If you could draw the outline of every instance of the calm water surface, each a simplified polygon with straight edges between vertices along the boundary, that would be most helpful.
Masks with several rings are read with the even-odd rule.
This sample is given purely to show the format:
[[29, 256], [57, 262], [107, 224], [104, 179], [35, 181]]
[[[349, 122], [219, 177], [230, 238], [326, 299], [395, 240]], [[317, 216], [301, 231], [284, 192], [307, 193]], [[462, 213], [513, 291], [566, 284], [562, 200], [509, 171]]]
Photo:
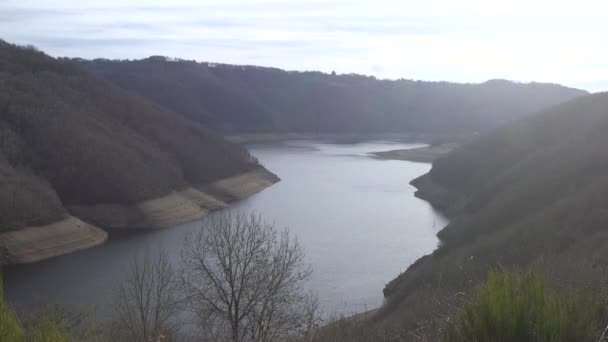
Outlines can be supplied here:
[[[292, 141], [284, 143], [253, 145], [250, 150], [262, 164], [281, 178], [281, 182], [247, 199], [234, 204], [232, 208], [243, 210], [254, 210], [281, 227], [289, 227], [305, 248], [307, 256], [314, 270], [309, 286], [318, 293], [324, 312], [349, 314], [371, 309], [382, 304], [382, 287], [418, 258], [433, 251], [439, 243], [435, 235], [448, 222], [425, 202], [414, 197], [414, 188], [407, 183], [430, 170], [430, 164], [372, 159], [367, 152], [416, 147], [420, 145], [380, 141], [355, 144], [335, 144], [305, 141]], [[111, 291], [122, 276], [126, 263], [137, 253], [147, 246], [166, 248], [176, 261], [179, 257], [179, 248], [186, 234], [200, 229], [200, 222], [193, 222], [169, 229], [138, 234], [111, 240], [102, 246], [34, 264], [9, 267], [5, 272], [6, 294], [9, 300], [18, 306], [33, 307], [56, 304], [76, 310], [93, 310], [104, 311], [108, 306]]]

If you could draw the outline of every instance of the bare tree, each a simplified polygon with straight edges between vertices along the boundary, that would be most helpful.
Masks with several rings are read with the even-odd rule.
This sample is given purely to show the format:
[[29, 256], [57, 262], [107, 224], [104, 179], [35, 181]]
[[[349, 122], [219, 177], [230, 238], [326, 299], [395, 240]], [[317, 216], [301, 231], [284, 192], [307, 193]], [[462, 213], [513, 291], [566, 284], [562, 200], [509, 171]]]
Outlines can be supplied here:
[[310, 297], [304, 291], [303, 286], [311, 273], [311, 268], [305, 262], [303, 249], [296, 240], [291, 238], [288, 231], [277, 232], [272, 224], [265, 223], [257, 214], [232, 214], [225, 212], [208, 218], [199, 232], [187, 238], [182, 253], [182, 268], [180, 274], [181, 282], [184, 287], [187, 303], [200, 320], [208, 336], [213, 340], [252, 341], [265, 342], [287, 337], [303, 331], [310, 320]]
[[175, 319], [179, 311], [178, 289], [174, 271], [169, 261], [166, 251], [161, 249], [153, 253], [148, 247], [144, 253], [133, 258], [128, 268], [125, 280], [120, 284], [115, 293], [113, 333], [126, 340], [136, 342], [152, 342], [168, 340], [169, 336], [177, 329]]
[[311, 341], [314, 339], [315, 335], [323, 321], [319, 306], [319, 301], [318, 297], [316, 293], [310, 292], [306, 298], [304, 310], [304, 317], [303, 324], [301, 328], [301, 337], [300, 341]]

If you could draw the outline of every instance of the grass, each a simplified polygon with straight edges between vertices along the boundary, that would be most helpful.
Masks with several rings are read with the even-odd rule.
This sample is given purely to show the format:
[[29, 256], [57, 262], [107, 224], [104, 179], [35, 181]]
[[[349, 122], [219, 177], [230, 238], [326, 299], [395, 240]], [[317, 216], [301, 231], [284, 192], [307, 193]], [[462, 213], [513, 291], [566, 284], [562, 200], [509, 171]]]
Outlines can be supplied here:
[[451, 342], [526, 342], [597, 341], [601, 311], [600, 303], [580, 294], [562, 294], [549, 288], [541, 276], [533, 272], [521, 273], [510, 273], [498, 271], [493, 271], [488, 274], [487, 280], [476, 289], [473, 300], [465, 303], [452, 323], [446, 329], [445, 340]]

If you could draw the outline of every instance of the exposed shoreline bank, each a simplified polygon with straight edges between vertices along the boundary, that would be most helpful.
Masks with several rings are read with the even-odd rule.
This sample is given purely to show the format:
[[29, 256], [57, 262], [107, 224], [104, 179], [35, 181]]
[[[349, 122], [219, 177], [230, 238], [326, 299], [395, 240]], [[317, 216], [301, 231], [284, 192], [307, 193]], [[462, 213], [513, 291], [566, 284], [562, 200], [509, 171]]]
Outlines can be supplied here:
[[70, 216], [60, 221], [36, 227], [27, 227], [17, 230], [0, 233], [0, 240], [4, 244], [3, 257], [9, 264], [30, 263], [96, 246], [105, 242], [109, 236], [106, 230], [139, 230], [167, 228], [179, 224], [193, 221], [205, 216], [211, 211], [227, 207], [229, 203], [248, 197], [280, 181], [277, 176], [262, 167], [248, 172], [231, 176], [211, 183], [194, 186], [174, 191], [166, 195], [133, 204], [107, 204], [67, 206]]
[[[415, 196], [427, 202], [436, 209], [448, 218], [452, 217], [462, 199], [457, 197], [442, 186], [433, 181], [429, 173], [426, 173], [412, 180], [410, 184], [416, 188]], [[377, 159], [390, 160], [400, 160], [424, 163], [432, 163], [437, 159], [442, 156], [461, 146], [462, 143], [452, 142], [440, 144], [431, 145], [410, 149], [402, 149], [369, 153], [369, 155]]]
[[334, 143], [353, 143], [374, 140], [388, 140], [402, 142], [415, 142], [430, 143], [437, 139], [448, 140], [463, 139], [463, 137], [457, 137], [427, 134], [421, 133], [409, 133], [405, 132], [399, 133], [324, 133], [302, 132], [285, 132], [281, 133], [255, 133], [228, 135], [224, 136], [225, 139], [232, 142], [242, 144], [250, 144], [274, 142], [278, 142], [292, 140], [305, 140], [326, 141]]
[[101, 229], [95, 226], [85, 222], [73, 216], [68, 216], [67, 218], [47, 225], [26, 227], [19, 230], [0, 233], [0, 238], [3, 248], [3, 257], [9, 264], [28, 263], [34, 262], [96, 246], [105, 242], [108, 237], [108, 233]]
[[457, 143], [445, 143], [447, 144], [431, 145], [410, 149], [402, 149], [370, 153], [370, 155], [378, 159], [391, 160], [400, 160], [427, 163], [431, 163], [438, 158], [448, 153], [459, 146], [461, 145]]

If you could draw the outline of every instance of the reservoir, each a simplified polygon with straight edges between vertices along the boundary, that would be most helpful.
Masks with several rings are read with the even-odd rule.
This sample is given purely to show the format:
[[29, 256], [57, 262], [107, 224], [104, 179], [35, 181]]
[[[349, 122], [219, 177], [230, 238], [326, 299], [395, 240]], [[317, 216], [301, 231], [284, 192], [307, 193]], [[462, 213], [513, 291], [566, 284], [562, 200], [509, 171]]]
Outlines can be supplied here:
[[[346, 144], [303, 140], [252, 145], [248, 146], [251, 152], [266, 168], [279, 176], [281, 182], [231, 206], [233, 211], [255, 211], [280, 228], [287, 227], [303, 246], [314, 272], [307, 286], [318, 294], [322, 310], [327, 314], [350, 314], [376, 308], [383, 303], [382, 289], [386, 284], [420, 257], [433, 251], [438, 245], [436, 234], [448, 222], [427, 203], [414, 196], [415, 189], [408, 182], [430, 170], [431, 164], [377, 159], [368, 156], [370, 152], [419, 147], [423, 145], [380, 141]], [[31, 309], [55, 304], [70, 310], [105, 311], [111, 303], [112, 291], [120, 280], [129, 261], [146, 247], [166, 249], [174, 261], [179, 260], [179, 251], [186, 235], [201, 228], [201, 222], [192, 222], [168, 229], [130, 234], [111, 239], [101, 246], [33, 264], [12, 266], [4, 270], [6, 297], [12, 304]]]

